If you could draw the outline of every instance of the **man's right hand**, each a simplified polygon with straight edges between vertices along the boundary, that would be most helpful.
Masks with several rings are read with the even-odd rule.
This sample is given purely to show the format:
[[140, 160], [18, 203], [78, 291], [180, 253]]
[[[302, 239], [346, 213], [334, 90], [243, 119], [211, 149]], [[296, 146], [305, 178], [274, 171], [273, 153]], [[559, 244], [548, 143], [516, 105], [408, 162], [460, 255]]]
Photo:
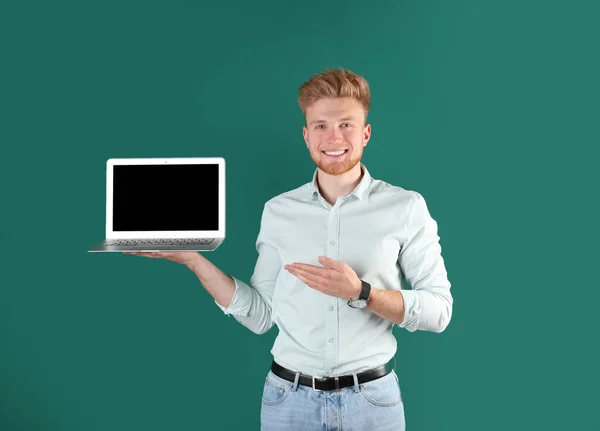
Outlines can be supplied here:
[[174, 252], [122, 252], [125, 254], [141, 256], [151, 258], [162, 258], [181, 264], [185, 265], [189, 267], [196, 262], [200, 256], [198, 252], [194, 251], [176, 251]]

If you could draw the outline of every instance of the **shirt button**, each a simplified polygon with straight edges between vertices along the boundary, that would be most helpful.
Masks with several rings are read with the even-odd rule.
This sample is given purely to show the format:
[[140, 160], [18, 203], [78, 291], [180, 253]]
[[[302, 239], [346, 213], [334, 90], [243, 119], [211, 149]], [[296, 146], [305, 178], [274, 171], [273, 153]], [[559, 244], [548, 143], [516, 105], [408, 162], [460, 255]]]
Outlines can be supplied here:
[[329, 308], [330, 311], [333, 311], [334, 309], [333, 305], [332, 307], [331, 305]]
[[334, 211], [333, 209], [332, 214], [335, 215], [336, 213], [335, 209]]
[[329, 341], [331, 343], [335, 342], [334, 341], [334, 338], [330, 338]]
[[331, 246], [335, 245], [335, 241], [330, 241], [330, 245], [333, 245]]

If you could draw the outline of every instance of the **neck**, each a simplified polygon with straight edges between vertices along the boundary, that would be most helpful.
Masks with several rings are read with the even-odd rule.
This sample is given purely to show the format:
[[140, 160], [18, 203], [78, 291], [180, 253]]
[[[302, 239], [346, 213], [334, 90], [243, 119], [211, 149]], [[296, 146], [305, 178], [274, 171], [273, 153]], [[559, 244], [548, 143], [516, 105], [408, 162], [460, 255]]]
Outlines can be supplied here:
[[320, 192], [327, 202], [334, 206], [338, 197], [341, 196], [347, 195], [353, 191], [360, 182], [364, 174], [360, 161], [350, 170], [340, 175], [330, 175], [318, 168], [317, 177], [317, 184]]

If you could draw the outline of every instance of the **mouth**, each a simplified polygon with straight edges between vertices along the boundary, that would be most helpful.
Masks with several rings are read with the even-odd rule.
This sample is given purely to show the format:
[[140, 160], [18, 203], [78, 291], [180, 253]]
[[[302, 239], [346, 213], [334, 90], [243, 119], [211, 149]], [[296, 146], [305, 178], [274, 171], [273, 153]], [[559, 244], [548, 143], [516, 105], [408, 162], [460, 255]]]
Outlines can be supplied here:
[[348, 151], [348, 149], [341, 149], [343, 150], [333, 151], [322, 151], [323, 154], [329, 157], [334, 158], [340, 158], [344, 156]]

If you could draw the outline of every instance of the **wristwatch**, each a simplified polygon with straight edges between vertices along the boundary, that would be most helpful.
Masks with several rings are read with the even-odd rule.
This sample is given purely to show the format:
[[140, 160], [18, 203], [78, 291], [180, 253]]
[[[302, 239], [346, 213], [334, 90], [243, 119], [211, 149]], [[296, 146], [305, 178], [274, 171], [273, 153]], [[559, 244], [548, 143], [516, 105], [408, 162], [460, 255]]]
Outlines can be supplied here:
[[353, 308], [361, 309], [367, 307], [367, 305], [371, 290], [371, 285], [367, 282], [361, 279], [362, 285], [362, 289], [359, 297], [352, 299], [348, 300], [348, 305]]

